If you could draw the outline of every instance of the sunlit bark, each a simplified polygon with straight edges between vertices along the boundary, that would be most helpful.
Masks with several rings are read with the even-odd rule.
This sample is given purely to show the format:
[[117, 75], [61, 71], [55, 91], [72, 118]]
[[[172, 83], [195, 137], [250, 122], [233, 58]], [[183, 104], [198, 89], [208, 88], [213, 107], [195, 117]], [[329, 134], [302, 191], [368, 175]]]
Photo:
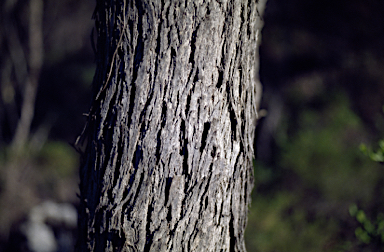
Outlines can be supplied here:
[[252, 165], [254, 132], [256, 124], [258, 101], [260, 97], [256, 90], [259, 86], [258, 75], [258, 40], [262, 23], [260, 15], [263, 6], [256, 1], [235, 0], [231, 1], [118, 1], [113, 3], [99, 0], [95, 12], [97, 36], [97, 69], [94, 80], [94, 99], [86, 128], [79, 142], [86, 141], [81, 170], [80, 196], [81, 200], [78, 251], [245, 251], [244, 234], [253, 181]]

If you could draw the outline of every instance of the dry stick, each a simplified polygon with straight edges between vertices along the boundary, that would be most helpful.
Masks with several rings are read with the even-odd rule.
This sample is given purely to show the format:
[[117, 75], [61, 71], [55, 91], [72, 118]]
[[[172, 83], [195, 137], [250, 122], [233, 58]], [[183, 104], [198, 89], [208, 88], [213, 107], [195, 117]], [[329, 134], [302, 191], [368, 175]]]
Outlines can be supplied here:
[[110, 68], [107, 77], [107, 79], [101, 90], [98, 93], [96, 97], [96, 99], [97, 101], [100, 95], [105, 89], [106, 88], [111, 76], [111, 74], [113, 67], [115, 58], [117, 54], [118, 50], [121, 45], [122, 38], [127, 25], [125, 14], [126, 10], [126, 0], [124, 0], [124, 4], [123, 8], [124, 14], [124, 24], [123, 29], [121, 32], [119, 40], [116, 46], [116, 48], [112, 57]]
[[30, 132], [30, 128], [34, 114], [34, 108], [38, 84], [41, 69], [43, 62], [43, 56], [44, 52], [43, 45], [42, 25], [43, 13], [43, 0], [34, 0], [30, 1], [29, 34], [29, 44], [30, 54], [28, 60], [28, 64], [30, 69], [26, 80], [21, 111], [21, 115], [12, 142], [12, 150], [18, 152], [27, 143]]
[[[124, 14], [124, 24], [123, 29], [121, 32], [118, 43], [117, 42], [116, 48], [113, 54], [110, 67], [109, 70], [106, 81], [103, 86], [101, 90], [98, 93], [96, 97], [95, 101], [97, 101], [100, 95], [105, 89], [110, 79], [114, 63], [115, 58], [117, 54], [118, 50], [122, 43], [122, 38], [124, 34], [124, 32], [127, 26], [126, 17], [125, 19], [126, 5], [126, 0], [124, 0], [124, 4], [123, 8]], [[87, 121], [81, 133], [77, 138], [74, 144], [73, 145], [76, 150], [80, 153], [82, 153], [81, 149], [79, 146], [80, 140], [82, 143], [84, 139], [84, 135], [88, 127], [88, 121]], [[87, 116], [91, 115], [91, 113], [93, 109], [93, 105], [92, 103], [90, 110], [90, 111]]]

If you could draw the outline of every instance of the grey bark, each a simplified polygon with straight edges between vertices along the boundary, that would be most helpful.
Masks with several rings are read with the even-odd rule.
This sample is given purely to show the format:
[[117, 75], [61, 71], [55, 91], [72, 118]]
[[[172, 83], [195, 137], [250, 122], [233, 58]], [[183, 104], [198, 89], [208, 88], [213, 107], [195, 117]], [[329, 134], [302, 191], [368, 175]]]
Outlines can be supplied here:
[[244, 234], [253, 181], [252, 165], [254, 132], [257, 114], [257, 104], [260, 97], [256, 90], [258, 86], [258, 52], [259, 36], [262, 23], [260, 13], [264, 5], [257, 1], [236, 0], [228, 1], [156, 1], [108, 1], [98, 0], [95, 13], [97, 36], [97, 68], [94, 80], [94, 99], [86, 128], [79, 142], [87, 140], [80, 173], [80, 198], [78, 251], [245, 251]]

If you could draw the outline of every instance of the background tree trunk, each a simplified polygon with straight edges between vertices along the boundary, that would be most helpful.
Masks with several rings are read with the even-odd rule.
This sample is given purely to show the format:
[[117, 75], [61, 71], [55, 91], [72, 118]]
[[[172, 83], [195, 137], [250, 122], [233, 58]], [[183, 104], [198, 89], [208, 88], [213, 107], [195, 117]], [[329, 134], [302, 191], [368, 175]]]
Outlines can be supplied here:
[[262, 25], [260, 14], [264, 7], [264, 2], [239, 0], [225, 1], [132, 1], [128, 0], [112, 1], [98, 0], [94, 16], [96, 20], [97, 38], [96, 58], [97, 68], [94, 80], [94, 98], [85, 132], [79, 140], [87, 142], [80, 173], [80, 205], [78, 251], [245, 251], [244, 236], [251, 190], [253, 185], [252, 166], [254, 132], [256, 124], [257, 106], [260, 97], [258, 77], [258, 48], [260, 30]]

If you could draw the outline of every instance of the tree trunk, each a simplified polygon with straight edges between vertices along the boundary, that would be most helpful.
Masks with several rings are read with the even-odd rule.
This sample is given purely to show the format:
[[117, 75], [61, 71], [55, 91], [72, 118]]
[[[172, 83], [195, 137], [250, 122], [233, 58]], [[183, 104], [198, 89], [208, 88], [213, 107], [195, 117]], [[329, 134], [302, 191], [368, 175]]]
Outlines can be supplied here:
[[97, 68], [94, 80], [94, 99], [85, 130], [79, 140], [86, 142], [80, 173], [80, 198], [78, 251], [245, 251], [244, 233], [253, 182], [252, 169], [254, 130], [256, 125], [257, 104], [260, 97], [256, 90], [259, 85], [258, 76], [258, 39], [262, 24], [260, 13], [265, 1], [238, 0], [218, 1], [202, 0], [190, 1], [126, 0], [110, 1], [98, 0], [94, 16], [96, 20], [97, 38], [96, 58]]

